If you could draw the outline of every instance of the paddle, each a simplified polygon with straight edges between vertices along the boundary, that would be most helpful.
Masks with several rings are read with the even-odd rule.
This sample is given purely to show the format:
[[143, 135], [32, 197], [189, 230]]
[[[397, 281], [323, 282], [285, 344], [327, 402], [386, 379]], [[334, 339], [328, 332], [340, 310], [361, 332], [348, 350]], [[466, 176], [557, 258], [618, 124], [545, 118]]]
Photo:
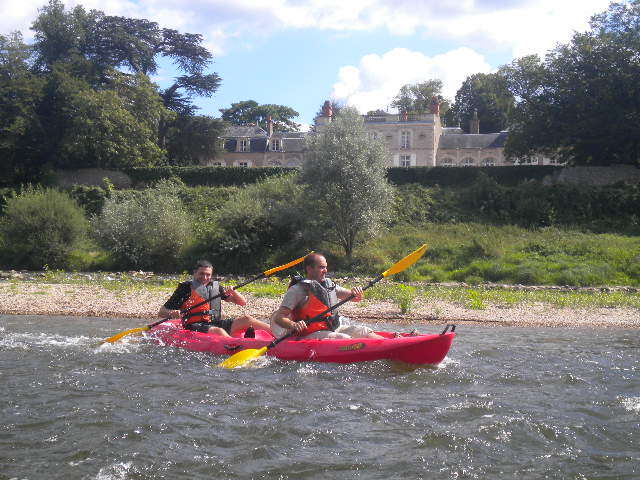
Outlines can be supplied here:
[[[232, 288], [237, 289], [255, 281], [272, 275], [277, 272], [287, 269], [302, 262], [307, 256], [314, 252], [310, 252], [309, 254], [285, 264], [268, 270]], [[165, 318], [145, 326], [132, 329], [121, 332], [101, 342], [101, 344], [106, 343], [113, 343], [125, 336], [150, 330], [152, 328], [164, 322], [171, 320], [171, 318]], [[181, 312], [182, 315], [197, 307], [205, 304], [221, 296], [223, 294], [218, 293], [199, 303], [195, 304]]]
[[[293, 330], [283, 336], [274, 340], [264, 347], [257, 349], [245, 349], [231, 356], [217, 366], [227, 368], [231, 368], [240, 367], [248, 363], [265, 354], [269, 350], [284, 340], [295, 334]], [[379, 281], [386, 277], [403, 271], [412, 265], [423, 256], [428, 245], [424, 244], [418, 249], [395, 264], [377, 277], [370, 281], [367, 285], [363, 287], [363, 291], [371, 287]], [[305, 323], [311, 323], [315, 321], [323, 320], [326, 314], [334, 310], [355, 297], [352, 295], [337, 303], [320, 314], [309, 320], [305, 320]]]

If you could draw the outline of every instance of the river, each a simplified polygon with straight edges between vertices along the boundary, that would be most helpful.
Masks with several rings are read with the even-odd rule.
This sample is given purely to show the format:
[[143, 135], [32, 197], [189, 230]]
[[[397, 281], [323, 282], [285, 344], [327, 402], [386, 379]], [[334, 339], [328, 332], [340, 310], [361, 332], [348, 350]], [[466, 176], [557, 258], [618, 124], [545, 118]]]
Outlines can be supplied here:
[[[264, 356], [250, 368], [229, 370], [214, 367], [221, 357], [158, 346], [142, 338], [127, 337], [118, 343], [98, 346], [99, 341], [119, 332], [148, 322], [112, 319], [29, 316], [0, 316], [0, 480], [73, 479], [117, 480], [134, 479], [492, 479], [640, 479], [640, 337], [637, 330], [458, 327], [452, 350], [441, 366], [411, 369], [383, 362], [345, 365], [287, 362]], [[423, 333], [440, 332], [443, 326], [419, 326]], [[392, 325], [375, 325], [379, 329], [394, 329]]]

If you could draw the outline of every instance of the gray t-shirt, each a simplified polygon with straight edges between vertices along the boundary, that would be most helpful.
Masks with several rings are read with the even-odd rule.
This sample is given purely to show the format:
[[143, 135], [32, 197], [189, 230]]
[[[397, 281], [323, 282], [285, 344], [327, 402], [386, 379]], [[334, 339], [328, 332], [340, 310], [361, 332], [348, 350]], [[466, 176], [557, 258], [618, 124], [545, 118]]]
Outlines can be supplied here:
[[[303, 284], [297, 283], [288, 289], [281, 303], [281, 306], [293, 310], [302, 307], [308, 300], [307, 289]], [[343, 299], [350, 295], [351, 291], [336, 285], [336, 289], [335, 291], [339, 299]]]

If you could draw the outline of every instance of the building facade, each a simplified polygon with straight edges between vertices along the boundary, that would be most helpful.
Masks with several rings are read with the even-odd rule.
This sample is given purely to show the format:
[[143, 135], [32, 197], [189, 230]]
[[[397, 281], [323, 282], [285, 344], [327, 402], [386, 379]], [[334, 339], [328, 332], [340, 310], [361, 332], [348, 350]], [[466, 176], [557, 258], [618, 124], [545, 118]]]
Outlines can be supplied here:
[[[439, 105], [435, 102], [430, 113], [408, 113], [392, 114], [384, 112], [363, 116], [365, 126], [371, 138], [382, 141], [389, 151], [388, 166], [403, 167], [461, 167], [502, 166], [522, 164], [542, 165], [557, 164], [551, 159], [540, 157], [522, 161], [505, 159], [504, 146], [508, 135], [506, 131], [494, 133], [480, 134], [477, 112], [472, 119], [470, 126], [471, 133], [467, 134], [459, 127], [443, 127], [440, 120]], [[249, 167], [282, 166], [299, 167], [304, 159], [305, 136], [313, 133], [294, 133], [274, 132], [272, 123], [269, 118], [266, 130], [258, 126], [231, 126], [220, 139], [223, 145], [223, 155], [207, 164], [212, 165]], [[315, 120], [315, 130], [320, 133], [332, 120], [333, 114], [329, 101], [324, 104], [321, 114]]]

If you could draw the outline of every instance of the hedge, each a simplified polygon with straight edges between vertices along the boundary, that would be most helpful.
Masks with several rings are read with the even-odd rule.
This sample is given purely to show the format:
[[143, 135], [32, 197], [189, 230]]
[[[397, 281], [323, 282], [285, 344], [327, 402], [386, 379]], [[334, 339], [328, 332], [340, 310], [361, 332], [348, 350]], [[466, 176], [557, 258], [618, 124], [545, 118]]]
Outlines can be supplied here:
[[[562, 167], [552, 166], [506, 166], [498, 167], [451, 168], [445, 167], [413, 167], [409, 168], [393, 167], [387, 169], [387, 177], [390, 183], [397, 185], [409, 184], [413, 183], [425, 186], [466, 186], [472, 184], [481, 172], [503, 185], [516, 185], [526, 180], [540, 180], [546, 176], [551, 175]], [[231, 167], [191, 166], [186, 167], [168, 166], [161, 167], [139, 167], [124, 170], [130, 177], [136, 186], [142, 186], [151, 184], [163, 179], [178, 177], [189, 186], [214, 186], [233, 185], [238, 186], [255, 183], [268, 177], [297, 170], [293, 167], [271, 167], [253, 168]]]
[[471, 167], [467, 168], [454, 167], [392, 167], [387, 170], [387, 177], [390, 183], [397, 185], [413, 183], [420, 184], [424, 186], [467, 186], [473, 184], [482, 172], [486, 175], [502, 185], [517, 185], [526, 180], [541, 180], [564, 167], [552, 166], [532, 166]]
[[252, 184], [271, 176], [277, 175], [297, 170], [291, 167], [271, 167], [255, 168], [233, 167], [191, 166], [186, 167], [168, 166], [161, 167], [139, 167], [122, 170], [132, 179], [135, 186], [148, 185], [167, 178], [178, 177], [188, 186], [223, 186]]

